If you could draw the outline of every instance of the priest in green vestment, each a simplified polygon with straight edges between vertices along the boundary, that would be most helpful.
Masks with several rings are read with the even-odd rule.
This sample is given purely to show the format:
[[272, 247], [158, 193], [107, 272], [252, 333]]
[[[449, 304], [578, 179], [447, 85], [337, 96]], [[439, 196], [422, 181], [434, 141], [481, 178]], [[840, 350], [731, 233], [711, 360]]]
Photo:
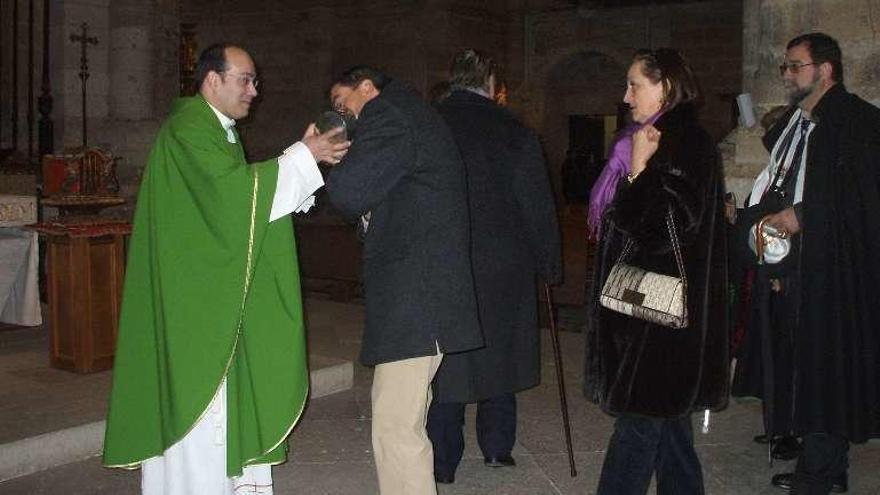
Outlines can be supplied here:
[[[196, 71], [199, 95], [178, 99], [157, 136], [141, 183], [130, 244], [104, 450], [104, 464], [110, 467], [144, 467], [144, 493], [233, 493], [234, 482], [254, 466], [264, 466], [271, 494], [271, 465], [286, 460], [286, 438], [302, 413], [308, 393], [308, 376], [298, 267], [290, 212], [307, 210], [314, 202], [313, 192], [324, 184], [315, 162], [338, 163], [350, 143], [334, 141], [332, 133], [318, 135], [311, 125], [305, 136], [277, 158], [248, 164], [233, 124], [247, 114], [258, 87], [253, 60], [242, 48], [227, 44], [212, 45], [201, 54]], [[217, 467], [204, 467], [209, 451], [218, 452]], [[243, 482], [264, 487], [265, 478]], [[193, 463], [189, 452], [197, 452], [199, 462]], [[150, 462], [160, 466], [148, 473]]]

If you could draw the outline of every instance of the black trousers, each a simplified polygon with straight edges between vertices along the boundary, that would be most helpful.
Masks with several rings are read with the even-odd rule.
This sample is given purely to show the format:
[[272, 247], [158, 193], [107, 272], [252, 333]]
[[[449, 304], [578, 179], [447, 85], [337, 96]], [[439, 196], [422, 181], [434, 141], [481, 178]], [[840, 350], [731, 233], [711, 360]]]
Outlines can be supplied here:
[[622, 415], [617, 418], [605, 457], [596, 495], [643, 495], [647, 492], [652, 476], [656, 471], [658, 495], [704, 495], [704, 489], [701, 465], [693, 446], [693, 434], [690, 416], [670, 419]]
[[[433, 445], [435, 474], [446, 476], [454, 475], [462, 457], [464, 449], [463, 427], [465, 420], [465, 403], [437, 403], [431, 404], [428, 414], [427, 429], [428, 435]], [[516, 402], [514, 393], [510, 393], [488, 399], [477, 403], [476, 429], [478, 442], [485, 457], [501, 457], [510, 455], [515, 442], [516, 422]]]
[[845, 475], [848, 467], [848, 456], [849, 442], [842, 436], [823, 434], [808, 434], [803, 437], [803, 449], [797, 461], [791, 492], [792, 495], [827, 495], [835, 477]]

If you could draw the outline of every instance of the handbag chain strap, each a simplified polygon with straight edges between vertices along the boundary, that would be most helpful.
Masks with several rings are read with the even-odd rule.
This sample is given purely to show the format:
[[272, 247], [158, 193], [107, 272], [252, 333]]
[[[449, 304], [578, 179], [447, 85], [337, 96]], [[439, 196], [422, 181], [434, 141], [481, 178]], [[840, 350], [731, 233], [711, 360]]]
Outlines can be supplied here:
[[[671, 205], [666, 216], [666, 222], [675, 259], [683, 286], [683, 295], [686, 307], [687, 284], [687, 280], [684, 262], [678, 237], [673, 218], [673, 213]], [[635, 243], [630, 237], [626, 242], [622, 250], [617, 262], [620, 263], [624, 262], [627, 257], [631, 253]]]
[[667, 214], [667, 226], [670, 233], [670, 239], [682, 282], [682, 294], [685, 310], [687, 306], [687, 287], [688, 285], [684, 262], [678, 237], [673, 218], [672, 208], [670, 208]]

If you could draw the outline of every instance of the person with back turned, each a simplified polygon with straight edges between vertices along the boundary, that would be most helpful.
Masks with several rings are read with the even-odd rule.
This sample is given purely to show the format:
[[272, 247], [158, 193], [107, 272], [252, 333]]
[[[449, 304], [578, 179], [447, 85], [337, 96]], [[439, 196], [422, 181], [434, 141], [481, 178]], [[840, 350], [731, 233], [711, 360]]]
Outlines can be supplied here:
[[438, 482], [452, 483], [464, 449], [463, 427], [466, 403], [477, 403], [476, 430], [485, 465], [492, 467], [512, 466], [516, 463], [511, 453], [516, 437], [516, 393], [535, 386], [540, 382], [541, 368], [540, 336], [537, 318], [537, 279], [554, 284], [561, 278], [560, 236], [554, 200], [537, 136], [525, 127], [509, 112], [494, 101], [498, 69], [492, 59], [473, 50], [463, 50], [452, 61], [449, 80], [451, 92], [437, 108], [452, 131], [467, 169], [468, 201], [471, 223], [470, 246], [481, 326], [487, 345], [477, 350], [446, 355], [435, 378], [434, 389], [435, 399], [428, 414], [428, 432], [433, 445], [435, 478]]

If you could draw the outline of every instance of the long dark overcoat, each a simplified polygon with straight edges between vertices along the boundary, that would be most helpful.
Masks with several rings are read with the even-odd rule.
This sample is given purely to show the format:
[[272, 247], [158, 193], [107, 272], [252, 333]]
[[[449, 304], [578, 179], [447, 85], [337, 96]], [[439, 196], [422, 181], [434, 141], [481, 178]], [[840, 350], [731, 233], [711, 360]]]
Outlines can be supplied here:
[[[701, 408], [722, 409], [728, 402], [729, 375], [727, 319], [726, 244], [722, 212], [723, 191], [720, 164], [713, 140], [697, 123], [694, 110], [690, 105], [680, 105], [660, 117], [655, 124], [662, 134], [659, 147], [646, 168], [631, 185], [623, 179], [605, 218], [604, 234], [598, 252], [586, 343], [585, 394], [612, 415], [623, 413], [666, 418], [677, 417]], [[682, 244], [687, 281], [687, 302], [689, 325], [681, 329], [667, 328], [617, 313], [599, 306], [599, 293], [610, 269], [617, 260], [624, 240], [630, 238], [636, 242], [637, 250], [627, 263], [657, 272], [678, 276], [665, 219], [670, 206], [673, 210], [676, 227]]]
[[446, 355], [435, 379], [434, 388], [437, 400], [443, 402], [472, 402], [532, 387], [540, 382], [540, 339], [537, 320], [536, 276], [551, 283], [559, 281], [561, 269], [559, 229], [554, 201], [539, 143], [535, 135], [516, 120], [512, 114], [489, 99], [469, 91], [456, 90], [438, 108], [452, 131], [467, 169], [468, 190], [471, 224], [471, 252], [481, 326], [487, 346], [478, 350]]
[[[787, 364], [792, 366], [789, 395], [792, 404], [772, 404], [789, 420], [783, 425], [797, 436], [819, 432], [837, 434], [856, 444], [880, 436], [880, 275], [880, 142], [880, 109], [847, 91], [843, 84], [836, 84], [824, 95], [813, 109], [811, 118], [816, 122], [807, 146], [800, 235], [793, 237], [792, 242], [800, 242], [796, 270], [798, 281], [792, 297], [795, 309], [789, 313], [794, 352]], [[744, 355], [737, 365], [739, 375], [749, 373], [752, 383], [743, 383], [740, 392], [764, 397], [762, 369], [773, 369], [780, 374], [779, 357], [769, 353], [762, 357], [758, 346], [753, 356]], [[791, 108], [763, 138], [768, 149], [776, 142], [795, 108]]]
[[370, 365], [435, 354], [437, 343], [444, 354], [483, 346], [483, 339], [479, 328], [469, 252], [469, 229], [465, 171], [450, 131], [437, 112], [405, 84], [392, 79], [381, 91], [380, 95], [366, 103], [359, 115], [356, 133], [346, 158], [330, 172], [326, 185], [331, 201], [338, 210], [353, 217], [372, 211], [363, 251], [366, 320], [361, 353], [362, 364]]

